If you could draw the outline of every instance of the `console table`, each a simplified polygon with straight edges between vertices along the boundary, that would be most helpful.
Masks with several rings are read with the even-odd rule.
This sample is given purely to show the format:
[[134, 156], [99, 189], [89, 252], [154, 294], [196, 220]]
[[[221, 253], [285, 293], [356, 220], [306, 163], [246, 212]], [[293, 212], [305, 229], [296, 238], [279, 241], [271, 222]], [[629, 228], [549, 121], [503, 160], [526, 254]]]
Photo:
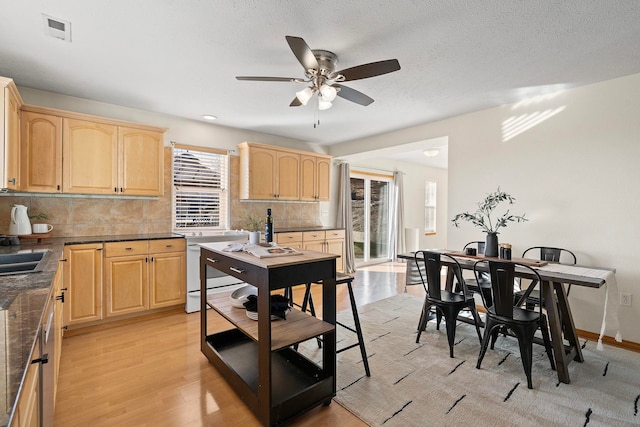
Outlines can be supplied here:
[[[212, 268], [240, 279], [258, 288], [258, 321], [251, 320], [246, 315], [245, 310], [233, 307], [229, 298], [230, 292], [213, 294], [201, 299], [201, 351], [216, 368], [254, 413], [263, 425], [276, 425], [321, 404], [329, 405], [336, 391], [336, 255], [305, 250], [299, 255], [265, 258], [258, 258], [248, 253], [224, 251], [229, 242], [201, 244], [200, 278], [202, 295], [206, 295], [206, 280]], [[286, 320], [271, 320], [270, 296], [273, 291], [308, 282], [322, 282], [322, 321], [298, 310], [289, 311]], [[323, 337], [322, 361], [319, 365], [308, 359], [294, 349], [295, 344], [319, 336]], [[207, 332], [207, 305], [232, 324], [233, 329], [211, 334]]]

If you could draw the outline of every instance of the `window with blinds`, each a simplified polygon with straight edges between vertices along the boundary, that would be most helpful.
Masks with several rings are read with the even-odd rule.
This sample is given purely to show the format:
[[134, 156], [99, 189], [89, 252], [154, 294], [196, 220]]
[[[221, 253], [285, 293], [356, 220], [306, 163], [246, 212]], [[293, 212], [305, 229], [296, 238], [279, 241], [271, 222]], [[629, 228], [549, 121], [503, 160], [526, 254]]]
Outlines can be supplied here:
[[228, 156], [226, 152], [202, 147], [191, 147], [174, 144], [173, 149], [173, 180], [174, 188], [173, 195], [174, 231], [195, 231], [228, 229]]

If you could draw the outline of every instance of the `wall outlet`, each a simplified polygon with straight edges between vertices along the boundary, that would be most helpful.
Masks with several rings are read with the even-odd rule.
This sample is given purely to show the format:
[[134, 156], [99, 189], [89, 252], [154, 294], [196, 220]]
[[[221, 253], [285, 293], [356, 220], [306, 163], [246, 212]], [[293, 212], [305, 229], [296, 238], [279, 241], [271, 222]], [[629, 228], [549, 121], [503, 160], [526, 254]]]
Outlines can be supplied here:
[[620, 295], [620, 305], [622, 306], [626, 306], [631, 307], [632, 305], [632, 294], [622, 293]]

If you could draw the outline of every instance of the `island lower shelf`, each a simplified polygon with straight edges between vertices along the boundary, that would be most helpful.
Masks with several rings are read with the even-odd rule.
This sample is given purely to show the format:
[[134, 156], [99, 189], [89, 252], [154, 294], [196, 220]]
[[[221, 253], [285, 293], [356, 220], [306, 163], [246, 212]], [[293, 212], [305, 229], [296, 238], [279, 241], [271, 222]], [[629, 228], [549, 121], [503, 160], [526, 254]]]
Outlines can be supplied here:
[[[275, 351], [301, 342], [335, 330], [335, 326], [293, 308], [286, 316], [286, 320], [282, 319], [271, 321], [271, 350]], [[244, 308], [237, 308], [232, 305], [229, 297], [231, 293], [224, 293], [214, 294], [207, 298], [207, 304], [254, 341], [259, 341], [258, 330], [258, 322], [247, 317], [246, 313]]]
[[[285, 348], [271, 353], [271, 391], [272, 407], [276, 419], [286, 419], [296, 414], [300, 409], [313, 405], [317, 400], [319, 396], [332, 396], [334, 377], [323, 373], [323, 369], [292, 348]], [[241, 387], [249, 392], [242, 395], [243, 399], [250, 407], [257, 405], [258, 395], [258, 343], [252, 340], [243, 333], [237, 329], [233, 329], [207, 336], [206, 341], [210, 349], [216, 354], [217, 358], [213, 363], [217, 368], [225, 372], [227, 378], [234, 377], [232, 383], [241, 384]], [[296, 401], [296, 405], [286, 405], [291, 401]]]

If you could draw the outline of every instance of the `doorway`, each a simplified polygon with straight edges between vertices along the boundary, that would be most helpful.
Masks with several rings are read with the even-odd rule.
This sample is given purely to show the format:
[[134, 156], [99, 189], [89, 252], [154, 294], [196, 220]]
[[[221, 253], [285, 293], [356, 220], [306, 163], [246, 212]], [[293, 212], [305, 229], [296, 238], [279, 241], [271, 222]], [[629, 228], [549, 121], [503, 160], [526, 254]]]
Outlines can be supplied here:
[[390, 261], [391, 217], [391, 194], [393, 186], [393, 179], [391, 175], [374, 174], [353, 171], [350, 175], [350, 183], [352, 210], [353, 241], [356, 267], [368, 264]]

